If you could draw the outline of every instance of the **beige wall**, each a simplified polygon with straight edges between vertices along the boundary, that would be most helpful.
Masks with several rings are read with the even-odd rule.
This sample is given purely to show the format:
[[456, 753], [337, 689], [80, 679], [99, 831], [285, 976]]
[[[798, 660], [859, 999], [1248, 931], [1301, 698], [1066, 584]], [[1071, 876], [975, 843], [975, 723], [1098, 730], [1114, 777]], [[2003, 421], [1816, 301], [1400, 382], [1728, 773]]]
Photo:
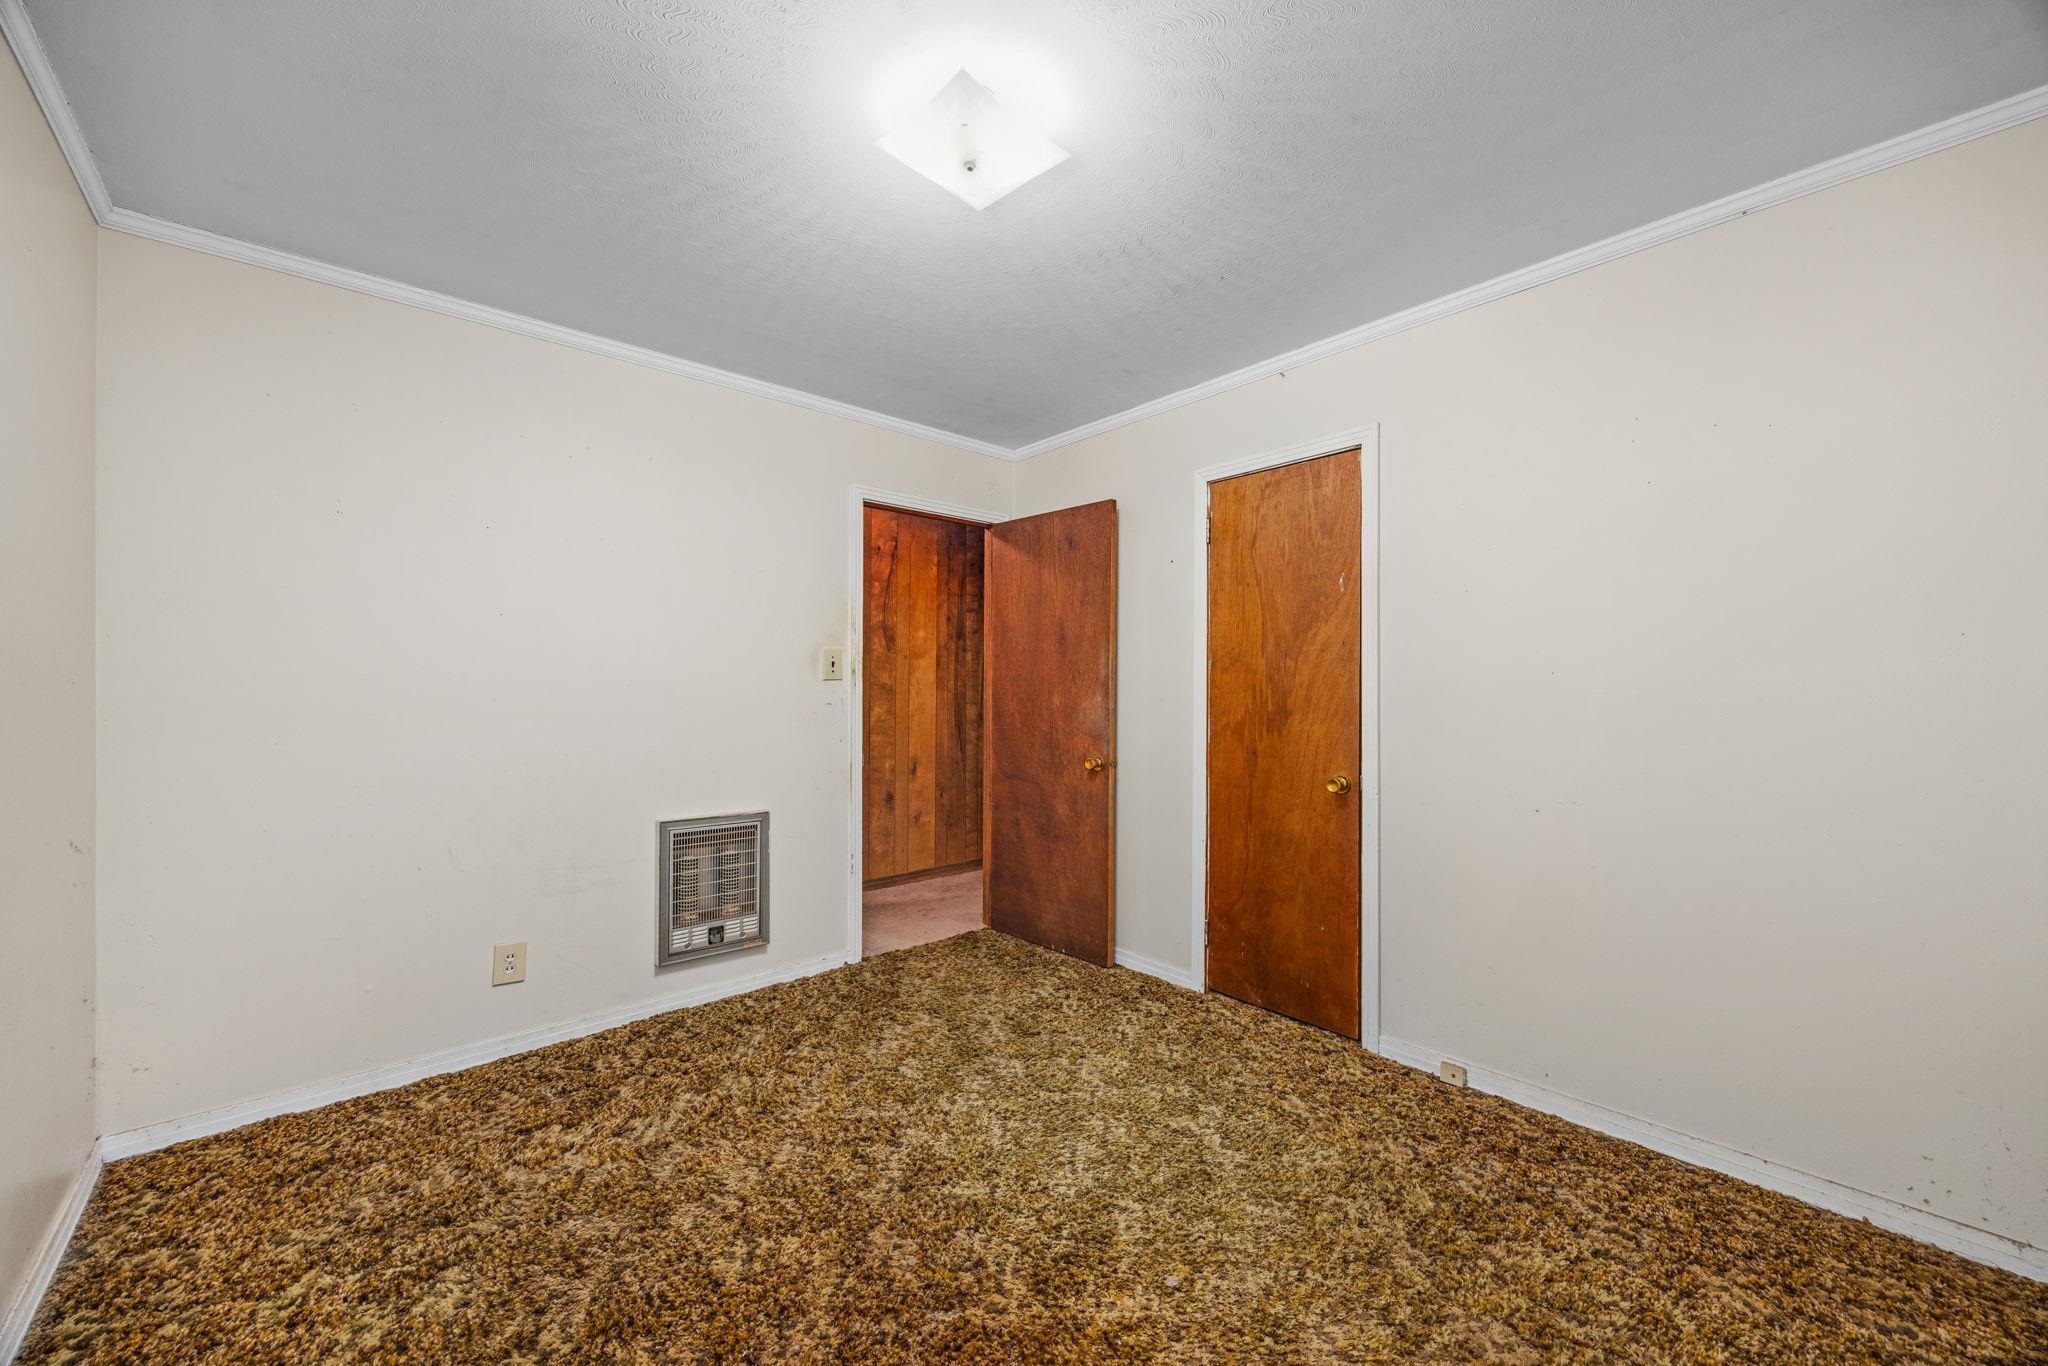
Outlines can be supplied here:
[[13, 1305], [26, 1271], [87, 1157], [96, 1133], [93, 1094], [93, 644], [94, 223], [9, 49], [0, 42], [0, 1114], [0, 1316]]
[[1198, 468], [1378, 421], [1382, 426], [1383, 1027], [1387, 1035], [2041, 1246], [2048, 1238], [2048, 457], [2048, 119], [1815, 195], [1026, 462], [1017, 479], [1019, 513], [1114, 496], [1123, 508], [1118, 943], [1170, 964], [1189, 962], [1193, 587]]
[[[118, 1131], [843, 952], [849, 867], [847, 685], [819, 681], [818, 650], [846, 642], [849, 486], [856, 481], [997, 510], [1007, 506], [1011, 467], [859, 424], [242, 265], [109, 232], [101, 237], [101, 993], [104, 1128]], [[765, 950], [654, 971], [654, 830], [659, 819], [765, 808], [773, 813], [772, 945]], [[491, 989], [489, 949], [499, 939], [530, 942], [529, 980]]]
[[[849, 482], [987, 506], [1029, 511], [1114, 496], [1123, 505], [1119, 943], [1168, 964], [1189, 961], [1194, 469], [1375, 421], [1382, 425], [1383, 1029], [1398, 1038], [2038, 1245], [2048, 1243], [2048, 856], [2048, 447], [2048, 120], [1787, 205], [1016, 466], [119, 234], [99, 235], [100, 1128], [114, 1132], [843, 951], [847, 690], [816, 680], [815, 652], [846, 632]], [[93, 1135], [93, 228], [17, 73], [0, 70], [0, 440], [5, 442], [0, 800], [6, 951], [4, 1094], [32, 1100], [0, 1149], [0, 1297], [13, 1284]], [[652, 826], [662, 817], [766, 806], [775, 813], [774, 945], [657, 975], [651, 966]], [[490, 943], [529, 940], [529, 982], [486, 987]]]

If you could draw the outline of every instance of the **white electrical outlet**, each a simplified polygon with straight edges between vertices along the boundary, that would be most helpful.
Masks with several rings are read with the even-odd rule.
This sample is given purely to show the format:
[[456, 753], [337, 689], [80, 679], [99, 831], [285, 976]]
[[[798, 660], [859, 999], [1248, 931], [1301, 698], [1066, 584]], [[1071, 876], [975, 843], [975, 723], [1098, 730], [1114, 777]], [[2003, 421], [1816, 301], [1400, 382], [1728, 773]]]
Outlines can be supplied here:
[[1467, 1068], [1461, 1064], [1445, 1061], [1440, 1064], [1440, 1078], [1449, 1085], [1465, 1088], [1468, 1084]]
[[821, 652], [821, 676], [824, 681], [840, 681], [843, 677], [843, 652], [837, 648], [827, 648]]
[[522, 982], [526, 979], [527, 963], [527, 944], [523, 942], [495, 944], [493, 950], [492, 986]]

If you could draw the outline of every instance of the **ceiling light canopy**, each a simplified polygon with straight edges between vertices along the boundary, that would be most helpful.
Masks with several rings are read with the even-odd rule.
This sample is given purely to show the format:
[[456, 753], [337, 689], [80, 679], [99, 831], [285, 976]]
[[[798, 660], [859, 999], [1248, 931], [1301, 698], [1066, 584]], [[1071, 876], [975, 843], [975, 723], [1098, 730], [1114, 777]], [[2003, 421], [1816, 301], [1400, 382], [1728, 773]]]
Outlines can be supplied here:
[[992, 91], [962, 67], [925, 104], [908, 112], [877, 145], [979, 211], [1070, 156], [1023, 115], [999, 103]]

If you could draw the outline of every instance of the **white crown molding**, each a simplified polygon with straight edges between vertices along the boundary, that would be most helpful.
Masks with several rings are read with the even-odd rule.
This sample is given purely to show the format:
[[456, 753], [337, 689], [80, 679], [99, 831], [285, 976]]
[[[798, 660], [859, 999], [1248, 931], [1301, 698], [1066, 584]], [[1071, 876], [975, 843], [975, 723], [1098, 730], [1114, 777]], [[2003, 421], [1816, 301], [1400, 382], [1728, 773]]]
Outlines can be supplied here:
[[22, 1286], [0, 1321], [0, 1363], [13, 1361], [27, 1334], [93, 1192], [103, 1166], [101, 1146], [95, 1142], [71, 1184], [64, 1201], [53, 1218], [31, 1264]]
[[839, 953], [646, 1002], [610, 1009], [516, 1034], [474, 1044], [169, 1121], [103, 1136], [99, 1152], [109, 1162], [164, 1148], [175, 1143], [225, 1132], [268, 1118], [313, 1109], [344, 1100], [404, 1086], [421, 1079], [457, 1071], [651, 1017], [826, 972], [845, 965], [846, 955]]
[[21, 0], [0, 0], [0, 28], [12, 49], [95, 219], [104, 224], [111, 209], [110, 199], [85, 139]]
[[846, 419], [983, 456], [1007, 460], [1017, 458], [1009, 448], [664, 353], [410, 285], [113, 206], [85, 137], [21, 1], [0, 0], [0, 27], [12, 47], [94, 217], [102, 227], [377, 297]]
[[2044, 86], [1901, 136], [1452, 293], [1137, 406], [1014, 449], [1013, 459], [1028, 459], [1325, 358], [1830, 187], [2048, 115], [2048, 86]]
[[[1797, 1199], [1804, 1203], [1853, 1218], [2036, 1281], [2048, 1282], [2048, 1250], [1754, 1155], [1476, 1065], [1467, 1064], [1469, 1088], [1497, 1096], [1584, 1127]], [[1383, 1036], [1379, 1052], [1388, 1059], [1435, 1076], [1448, 1056], [1433, 1049]]]
[[1009, 460], [1016, 456], [1007, 448], [814, 394], [489, 306], [115, 207], [100, 220], [106, 228], [415, 307], [850, 420], [984, 456]]
[[988, 457], [1017, 462], [1081, 441], [1719, 224], [2048, 114], [2047, 85], [1455, 292], [1117, 413], [1013, 449], [644, 348], [112, 206], [92, 154], [20, 0], [0, 0], [0, 23], [98, 223], [107, 228], [306, 278], [844, 418]]

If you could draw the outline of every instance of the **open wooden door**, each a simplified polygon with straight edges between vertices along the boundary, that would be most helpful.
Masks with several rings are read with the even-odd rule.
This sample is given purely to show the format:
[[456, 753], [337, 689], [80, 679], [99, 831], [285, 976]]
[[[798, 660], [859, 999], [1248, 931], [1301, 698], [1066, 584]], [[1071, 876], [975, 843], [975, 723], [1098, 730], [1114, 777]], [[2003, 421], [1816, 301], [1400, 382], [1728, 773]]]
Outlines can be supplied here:
[[985, 914], [990, 927], [1090, 962], [1109, 966], [1113, 955], [1117, 530], [1117, 505], [1106, 501], [1001, 523], [988, 528], [984, 572]]

